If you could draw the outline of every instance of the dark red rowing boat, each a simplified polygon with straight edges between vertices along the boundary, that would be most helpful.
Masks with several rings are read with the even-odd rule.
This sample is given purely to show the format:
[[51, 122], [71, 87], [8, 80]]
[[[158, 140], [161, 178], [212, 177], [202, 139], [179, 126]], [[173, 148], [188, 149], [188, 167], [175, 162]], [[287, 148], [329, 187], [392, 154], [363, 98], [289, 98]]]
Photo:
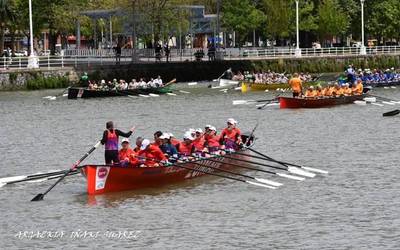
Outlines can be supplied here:
[[359, 100], [363, 100], [367, 95], [364, 94], [362, 95], [345, 96], [335, 97], [310, 98], [301, 98], [283, 97], [279, 97], [280, 108], [283, 109], [290, 108], [288, 109], [307, 108], [319, 108], [332, 106], [352, 103], [355, 101]]

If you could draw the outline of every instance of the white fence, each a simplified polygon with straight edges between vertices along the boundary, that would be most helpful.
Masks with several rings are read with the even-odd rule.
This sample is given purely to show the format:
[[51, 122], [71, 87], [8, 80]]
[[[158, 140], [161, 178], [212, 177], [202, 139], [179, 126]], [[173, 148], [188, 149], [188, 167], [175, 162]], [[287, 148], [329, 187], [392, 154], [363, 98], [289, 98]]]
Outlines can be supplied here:
[[[42, 68], [53, 68], [58, 67], [87, 65], [88, 66], [96, 64], [127, 64], [133, 61], [137, 63], [143, 63], [166, 62], [165, 53], [162, 53], [160, 58], [156, 58], [154, 49], [143, 49], [137, 50], [123, 49], [120, 57], [117, 58], [113, 50], [109, 49], [103, 49], [95, 50], [91, 49], [85, 50], [82, 49], [78, 50], [65, 50], [62, 56], [45, 56], [39, 57], [39, 66]], [[264, 59], [285, 58], [295, 58], [295, 48], [270, 48], [266, 49], [256, 48], [228, 48], [226, 49], [220, 49], [219, 59], [228, 60]], [[360, 48], [354, 47], [340, 47], [336, 48], [320, 48], [322, 49], [306, 48], [302, 49], [302, 57], [337, 57], [360, 56]], [[207, 49], [202, 50], [198, 49], [171, 49], [169, 60], [173, 62], [187, 61], [212, 60], [212, 56]], [[0, 60], [0, 70], [13, 69], [17, 68], [22, 69], [28, 66], [28, 57], [2, 57]], [[381, 46], [379, 47], [367, 48], [367, 55], [400, 55], [400, 46]], [[196, 57], [196, 53], [202, 51], [203, 58]]]

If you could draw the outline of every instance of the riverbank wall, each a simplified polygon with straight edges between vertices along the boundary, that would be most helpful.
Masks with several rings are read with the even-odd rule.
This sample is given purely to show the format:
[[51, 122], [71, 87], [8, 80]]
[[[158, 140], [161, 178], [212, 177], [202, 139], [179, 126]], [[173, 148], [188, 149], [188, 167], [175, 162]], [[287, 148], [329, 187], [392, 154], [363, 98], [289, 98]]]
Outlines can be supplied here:
[[76, 69], [81, 73], [88, 72], [90, 79], [97, 80], [103, 79], [110, 80], [114, 78], [127, 80], [136, 79], [143, 77], [147, 79], [154, 78], [159, 75], [166, 81], [176, 78], [178, 82], [203, 81], [209, 81], [217, 78], [230, 67], [234, 72], [239, 71], [265, 71], [270, 70], [276, 72], [284, 72], [288, 73], [301, 72], [306, 72], [318, 74], [323, 73], [332, 73], [343, 72], [348, 65], [354, 65], [356, 68], [385, 69], [393, 67], [400, 68], [400, 56], [386, 56], [388, 55], [378, 56], [374, 56], [352, 57], [325, 57], [281, 59], [245, 60], [238, 60], [190, 62], [163, 63], [114, 65], [100, 66], [84, 67]]
[[26, 69], [10, 70], [0, 71], [0, 91], [25, 90], [47, 89], [56, 88], [64, 88], [78, 81], [78, 76], [74, 68], [70, 67], [65, 67], [61, 68], [41, 69]]
[[159, 75], [166, 81], [176, 78], [178, 82], [203, 81], [210, 81], [217, 78], [230, 67], [234, 71], [265, 71], [269, 70], [282, 73], [307, 72], [315, 74], [326, 73], [337, 73], [332, 75], [336, 77], [338, 72], [343, 72], [348, 65], [353, 65], [357, 68], [384, 69], [395, 67], [400, 68], [400, 55], [383, 55], [379, 56], [375, 56], [319, 57], [295, 58], [282, 58], [250, 60], [234, 60], [216, 61], [156, 63], [125, 64], [117, 65], [113, 64], [103, 65], [99, 64], [85, 65], [81, 65], [75, 68], [71, 67], [29, 70], [25, 69], [0, 71], [0, 91], [33, 89], [52, 88], [61, 88], [67, 85], [76, 85], [82, 72], [88, 72], [89, 79], [98, 81], [102, 79], [108, 80], [115, 79], [124, 79], [127, 81], [134, 79], [144, 78], [148, 79], [157, 77]]

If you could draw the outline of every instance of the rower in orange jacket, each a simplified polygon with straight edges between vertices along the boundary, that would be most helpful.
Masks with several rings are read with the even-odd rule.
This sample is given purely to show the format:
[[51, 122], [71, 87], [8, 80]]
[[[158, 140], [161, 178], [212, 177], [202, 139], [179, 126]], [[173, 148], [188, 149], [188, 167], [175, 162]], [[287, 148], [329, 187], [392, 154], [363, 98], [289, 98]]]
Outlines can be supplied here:
[[141, 149], [138, 154], [138, 158], [143, 157], [144, 159], [144, 165], [148, 167], [157, 167], [162, 163], [167, 161], [166, 157], [159, 147], [150, 143], [149, 139], [144, 139], [142, 142], [140, 149]]
[[361, 79], [357, 81], [357, 85], [356, 83], [354, 90], [353, 88], [353, 94], [356, 95], [362, 95], [363, 93], [363, 84]]
[[227, 121], [227, 127], [221, 132], [220, 139], [220, 143], [224, 145], [226, 149], [232, 149], [236, 150], [238, 149], [238, 145], [242, 143], [241, 138], [241, 133], [240, 129], [236, 127], [237, 123], [237, 121], [230, 117]]
[[121, 165], [124, 166], [130, 166], [128, 165], [134, 166], [138, 165], [139, 161], [137, 158], [137, 153], [131, 148], [129, 143], [129, 139], [126, 138], [122, 140], [121, 144], [122, 148], [119, 152], [119, 160]]

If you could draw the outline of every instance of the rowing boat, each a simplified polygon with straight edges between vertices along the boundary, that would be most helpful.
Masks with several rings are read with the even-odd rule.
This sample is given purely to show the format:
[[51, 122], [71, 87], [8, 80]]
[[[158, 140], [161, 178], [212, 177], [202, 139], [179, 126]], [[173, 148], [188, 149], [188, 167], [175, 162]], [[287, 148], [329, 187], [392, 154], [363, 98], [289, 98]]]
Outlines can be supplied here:
[[364, 82], [363, 84], [364, 86], [379, 87], [385, 87], [396, 86], [400, 86], [400, 81], [386, 81], [384, 82]]
[[[86, 179], [87, 185], [87, 193], [90, 195], [95, 195], [107, 193], [141, 189], [146, 188], [154, 188], [195, 178], [202, 176], [207, 175], [205, 172], [211, 173], [218, 172], [219, 169], [226, 170], [233, 168], [229, 163], [236, 163], [232, 158], [244, 160], [249, 158], [246, 155], [231, 153], [228, 159], [222, 156], [212, 156], [208, 158], [203, 158], [196, 160], [177, 164], [185, 167], [185, 168], [173, 165], [169, 166], [153, 167], [126, 167], [103, 165], [86, 165], [81, 168], [81, 172]], [[253, 140], [249, 140], [248, 147], [253, 146]], [[242, 149], [237, 152], [244, 153], [248, 149]], [[247, 136], [242, 134], [242, 138], [246, 141]], [[221, 161], [216, 163], [216, 160]], [[206, 168], [208, 166], [213, 168]]]
[[[287, 83], [258, 83], [242, 82], [241, 85], [242, 89], [241, 89], [243, 93], [244, 93], [248, 91], [257, 91], [274, 90], [285, 89], [289, 89], [291, 88], [289, 84]], [[315, 86], [319, 84], [316, 82], [309, 82], [304, 84], [304, 87], [313, 86]]]
[[364, 94], [362, 95], [345, 96], [335, 97], [310, 98], [301, 98], [283, 97], [279, 97], [280, 108], [283, 109], [309, 108], [317, 108], [328, 107], [337, 105], [348, 104], [352, 103], [355, 101], [359, 100], [363, 100], [367, 95]]
[[68, 90], [68, 99], [87, 98], [107, 97], [130, 96], [146, 95], [153, 94], [164, 94], [172, 92], [171, 88], [169, 87], [154, 88], [140, 89], [118, 90], [93, 90], [85, 88], [70, 87]]

